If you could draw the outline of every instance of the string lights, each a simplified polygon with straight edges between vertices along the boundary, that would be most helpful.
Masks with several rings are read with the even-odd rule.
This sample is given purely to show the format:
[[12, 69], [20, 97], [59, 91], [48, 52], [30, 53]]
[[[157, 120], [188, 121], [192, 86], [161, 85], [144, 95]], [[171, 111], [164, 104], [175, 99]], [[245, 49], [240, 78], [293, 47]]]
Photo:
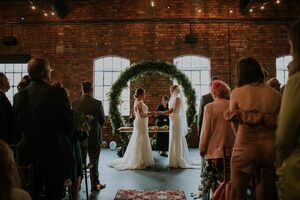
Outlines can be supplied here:
[[264, 2], [266, 3], [259, 4], [252, 6], [249, 8], [249, 12], [252, 13], [256, 10], [260, 10], [262, 11], [266, 9], [266, 5], [267, 6], [271, 4], [278, 5], [282, 2], [279, 0], [271, 0], [273, 1]]
[[[37, 7], [31, 0], [26, 0], [29, 2], [31, 10], [38, 10], [42, 12], [45, 17], [46, 17], [50, 16], [48, 15], [55, 16], [55, 12], [54, 11], [50, 11], [48, 12], [42, 9]], [[21, 19], [24, 20], [24, 18]]]

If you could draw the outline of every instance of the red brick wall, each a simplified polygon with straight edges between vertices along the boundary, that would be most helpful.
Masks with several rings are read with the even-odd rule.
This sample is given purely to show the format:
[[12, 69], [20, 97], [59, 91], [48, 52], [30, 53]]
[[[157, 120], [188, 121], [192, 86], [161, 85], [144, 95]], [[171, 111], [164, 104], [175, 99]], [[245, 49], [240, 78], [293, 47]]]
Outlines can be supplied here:
[[[287, 38], [288, 27], [291, 21], [300, 14], [300, 3], [296, 0], [284, 1], [279, 5], [267, 5], [265, 11], [258, 11], [246, 16], [240, 15], [238, 11], [238, 1], [234, 0], [228, 5], [228, 0], [212, 0], [208, 1], [190, 0], [177, 0], [155, 1], [156, 6], [152, 9], [149, 2], [136, 0], [124, 1], [85, 1], [79, 2], [67, 1], [68, 15], [62, 19], [56, 16], [44, 17], [39, 10], [31, 11], [27, 2], [0, 2], [0, 37], [11, 35], [11, 29], [19, 44], [14, 47], [7, 47], [0, 43], [0, 54], [29, 54], [33, 56], [42, 56], [48, 58], [54, 71], [53, 78], [57, 80], [61, 80], [70, 92], [72, 101], [81, 95], [79, 83], [84, 80], [93, 80], [93, 59], [109, 55], [116, 55], [124, 57], [133, 62], [139, 62], [145, 60], [160, 60], [172, 62], [173, 58], [185, 54], [193, 54], [205, 56], [211, 58], [211, 75], [218, 75], [225, 81], [234, 86], [235, 72], [235, 65], [240, 56], [252, 56], [258, 59], [269, 72], [271, 76], [275, 76], [275, 62], [277, 57], [289, 54], [289, 48]], [[136, 87], [144, 87], [147, 92], [147, 102], [151, 110], [155, 108], [163, 94], [168, 94], [168, 89], [171, 83], [167, 77], [157, 76], [145, 76], [131, 84], [132, 95]], [[199, 37], [197, 44], [187, 44], [183, 42], [185, 35], [189, 33], [190, 23], [192, 23], [192, 29]], [[111, 141], [112, 139], [110, 127], [108, 123], [104, 130], [104, 140]], [[37, 6], [47, 11], [50, 10], [50, 6], [40, 2]], [[197, 144], [195, 133], [192, 137], [193, 145]], [[232, 14], [228, 14], [228, 8], [233, 10]], [[202, 13], [197, 11], [202, 8]], [[25, 20], [21, 21], [22, 16]]]

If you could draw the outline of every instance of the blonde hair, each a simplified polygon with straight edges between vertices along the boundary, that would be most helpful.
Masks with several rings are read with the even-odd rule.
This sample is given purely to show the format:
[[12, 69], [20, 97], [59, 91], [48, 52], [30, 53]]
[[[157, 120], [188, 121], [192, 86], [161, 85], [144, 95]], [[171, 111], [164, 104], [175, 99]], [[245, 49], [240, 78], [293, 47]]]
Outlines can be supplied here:
[[3, 200], [10, 200], [11, 198], [11, 189], [14, 187], [20, 188], [20, 181], [18, 172], [16, 164], [14, 159], [13, 152], [10, 148], [4, 141], [0, 140], [0, 186], [1, 184], [0, 191], [0, 199]]

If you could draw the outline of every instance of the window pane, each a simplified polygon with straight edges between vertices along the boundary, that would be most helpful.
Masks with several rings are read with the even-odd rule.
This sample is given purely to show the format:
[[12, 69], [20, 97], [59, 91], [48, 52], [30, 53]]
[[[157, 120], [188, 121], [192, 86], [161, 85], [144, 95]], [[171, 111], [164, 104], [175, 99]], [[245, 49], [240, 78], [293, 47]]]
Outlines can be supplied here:
[[122, 115], [127, 116], [129, 116], [130, 112], [130, 105], [129, 101], [123, 101], [122, 105], [121, 106], [121, 111]]
[[201, 86], [201, 96], [205, 94], [209, 93], [209, 86]]
[[112, 71], [112, 57], [105, 57], [104, 60], [104, 71]]
[[[105, 114], [107, 115], [109, 110], [108, 103], [108, 97], [111, 87], [112, 83], [117, 80], [122, 70], [123, 70], [130, 65], [130, 61], [116, 56], [110, 56], [102, 58], [101, 58], [94, 61], [94, 84], [95, 86], [94, 97], [103, 101], [104, 108], [106, 106], [105, 110]], [[124, 90], [121, 95], [122, 101], [128, 101], [128, 105], [129, 103], [130, 98], [129, 94], [129, 91]], [[121, 108], [120, 112], [124, 112]], [[122, 107], [121, 104], [120, 107]]]
[[95, 87], [97, 85], [103, 85], [103, 72], [94, 72], [94, 83]]
[[0, 72], [5, 72], [5, 64], [0, 64]]
[[14, 70], [13, 64], [7, 64], [5, 65], [6, 69], [5, 68], [6, 72], [13, 72]]
[[27, 75], [27, 64], [22, 64], [22, 71], [26, 73]]
[[22, 64], [14, 64], [14, 72], [22, 72]]
[[201, 71], [201, 84], [204, 85], [209, 85], [210, 83], [210, 75], [209, 71], [204, 70], [206, 71]]
[[22, 77], [21, 78], [21, 73], [15, 73], [14, 76], [13, 85], [16, 86], [18, 85]]
[[104, 85], [111, 85], [112, 81], [112, 72], [104, 72]]
[[200, 71], [193, 71], [191, 80], [193, 84], [200, 84]]
[[103, 103], [104, 112], [106, 116], [108, 115], [109, 107], [109, 103], [110, 102], [106, 101], [101, 102]]

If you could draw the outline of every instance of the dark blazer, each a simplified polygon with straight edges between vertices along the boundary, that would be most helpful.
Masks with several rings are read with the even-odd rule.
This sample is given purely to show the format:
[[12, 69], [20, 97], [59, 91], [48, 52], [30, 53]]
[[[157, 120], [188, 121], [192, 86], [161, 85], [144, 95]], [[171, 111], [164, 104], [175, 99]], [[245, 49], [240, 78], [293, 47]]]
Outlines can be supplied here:
[[64, 89], [49, 85], [42, 81], [32, 81], [28, 87], [15, 95], [14, 102], [14, 112], [24, 134], [21, 144], [20, 157], [24, 158], [25, 156], [24, 164], [33, 163], [37, 170], [58, 170], [68, 168], [72, 166], [74, 162], [74, 159], [71, 151], [70, 142], [70, 138], [74, 130], [74, 123], [73, 116], [67, 96]]
[[201, 130], [202, 126], [203, 118], [204, 109], [205, 105], [214, 101], [212, 96], [211, 93], [207, 93], [209, 94], [206, 94], [201, 97], [199, 109], [198, 114], [197, 122], [198, 136], [202, 135], [201, 134]]
[[0, 139], [3, 140], [10, 145], [19, 143], [20, 137], [20, 131], [17, 125], [15, 117], [13, 113], [13, 108], [10, 102], [6, 96], [1, 90], [0, 92]]
[[91, 124], [91, 128], [88, 139], [88, 146], [94, 148], [92, 147], [98, 146], [101, 144], [102, 138], [102, 132], [101, 128], [102, 128], [105, 122], [105, 116], [102, 104], [102, 102], [94, 98], [93, 98], [89, 95], [84, 95], [79, 98], [72, 103], [73, 110], [77, 113], [77, 115], [85, 114], [83, 115], [92, 115], [94, 118]]

